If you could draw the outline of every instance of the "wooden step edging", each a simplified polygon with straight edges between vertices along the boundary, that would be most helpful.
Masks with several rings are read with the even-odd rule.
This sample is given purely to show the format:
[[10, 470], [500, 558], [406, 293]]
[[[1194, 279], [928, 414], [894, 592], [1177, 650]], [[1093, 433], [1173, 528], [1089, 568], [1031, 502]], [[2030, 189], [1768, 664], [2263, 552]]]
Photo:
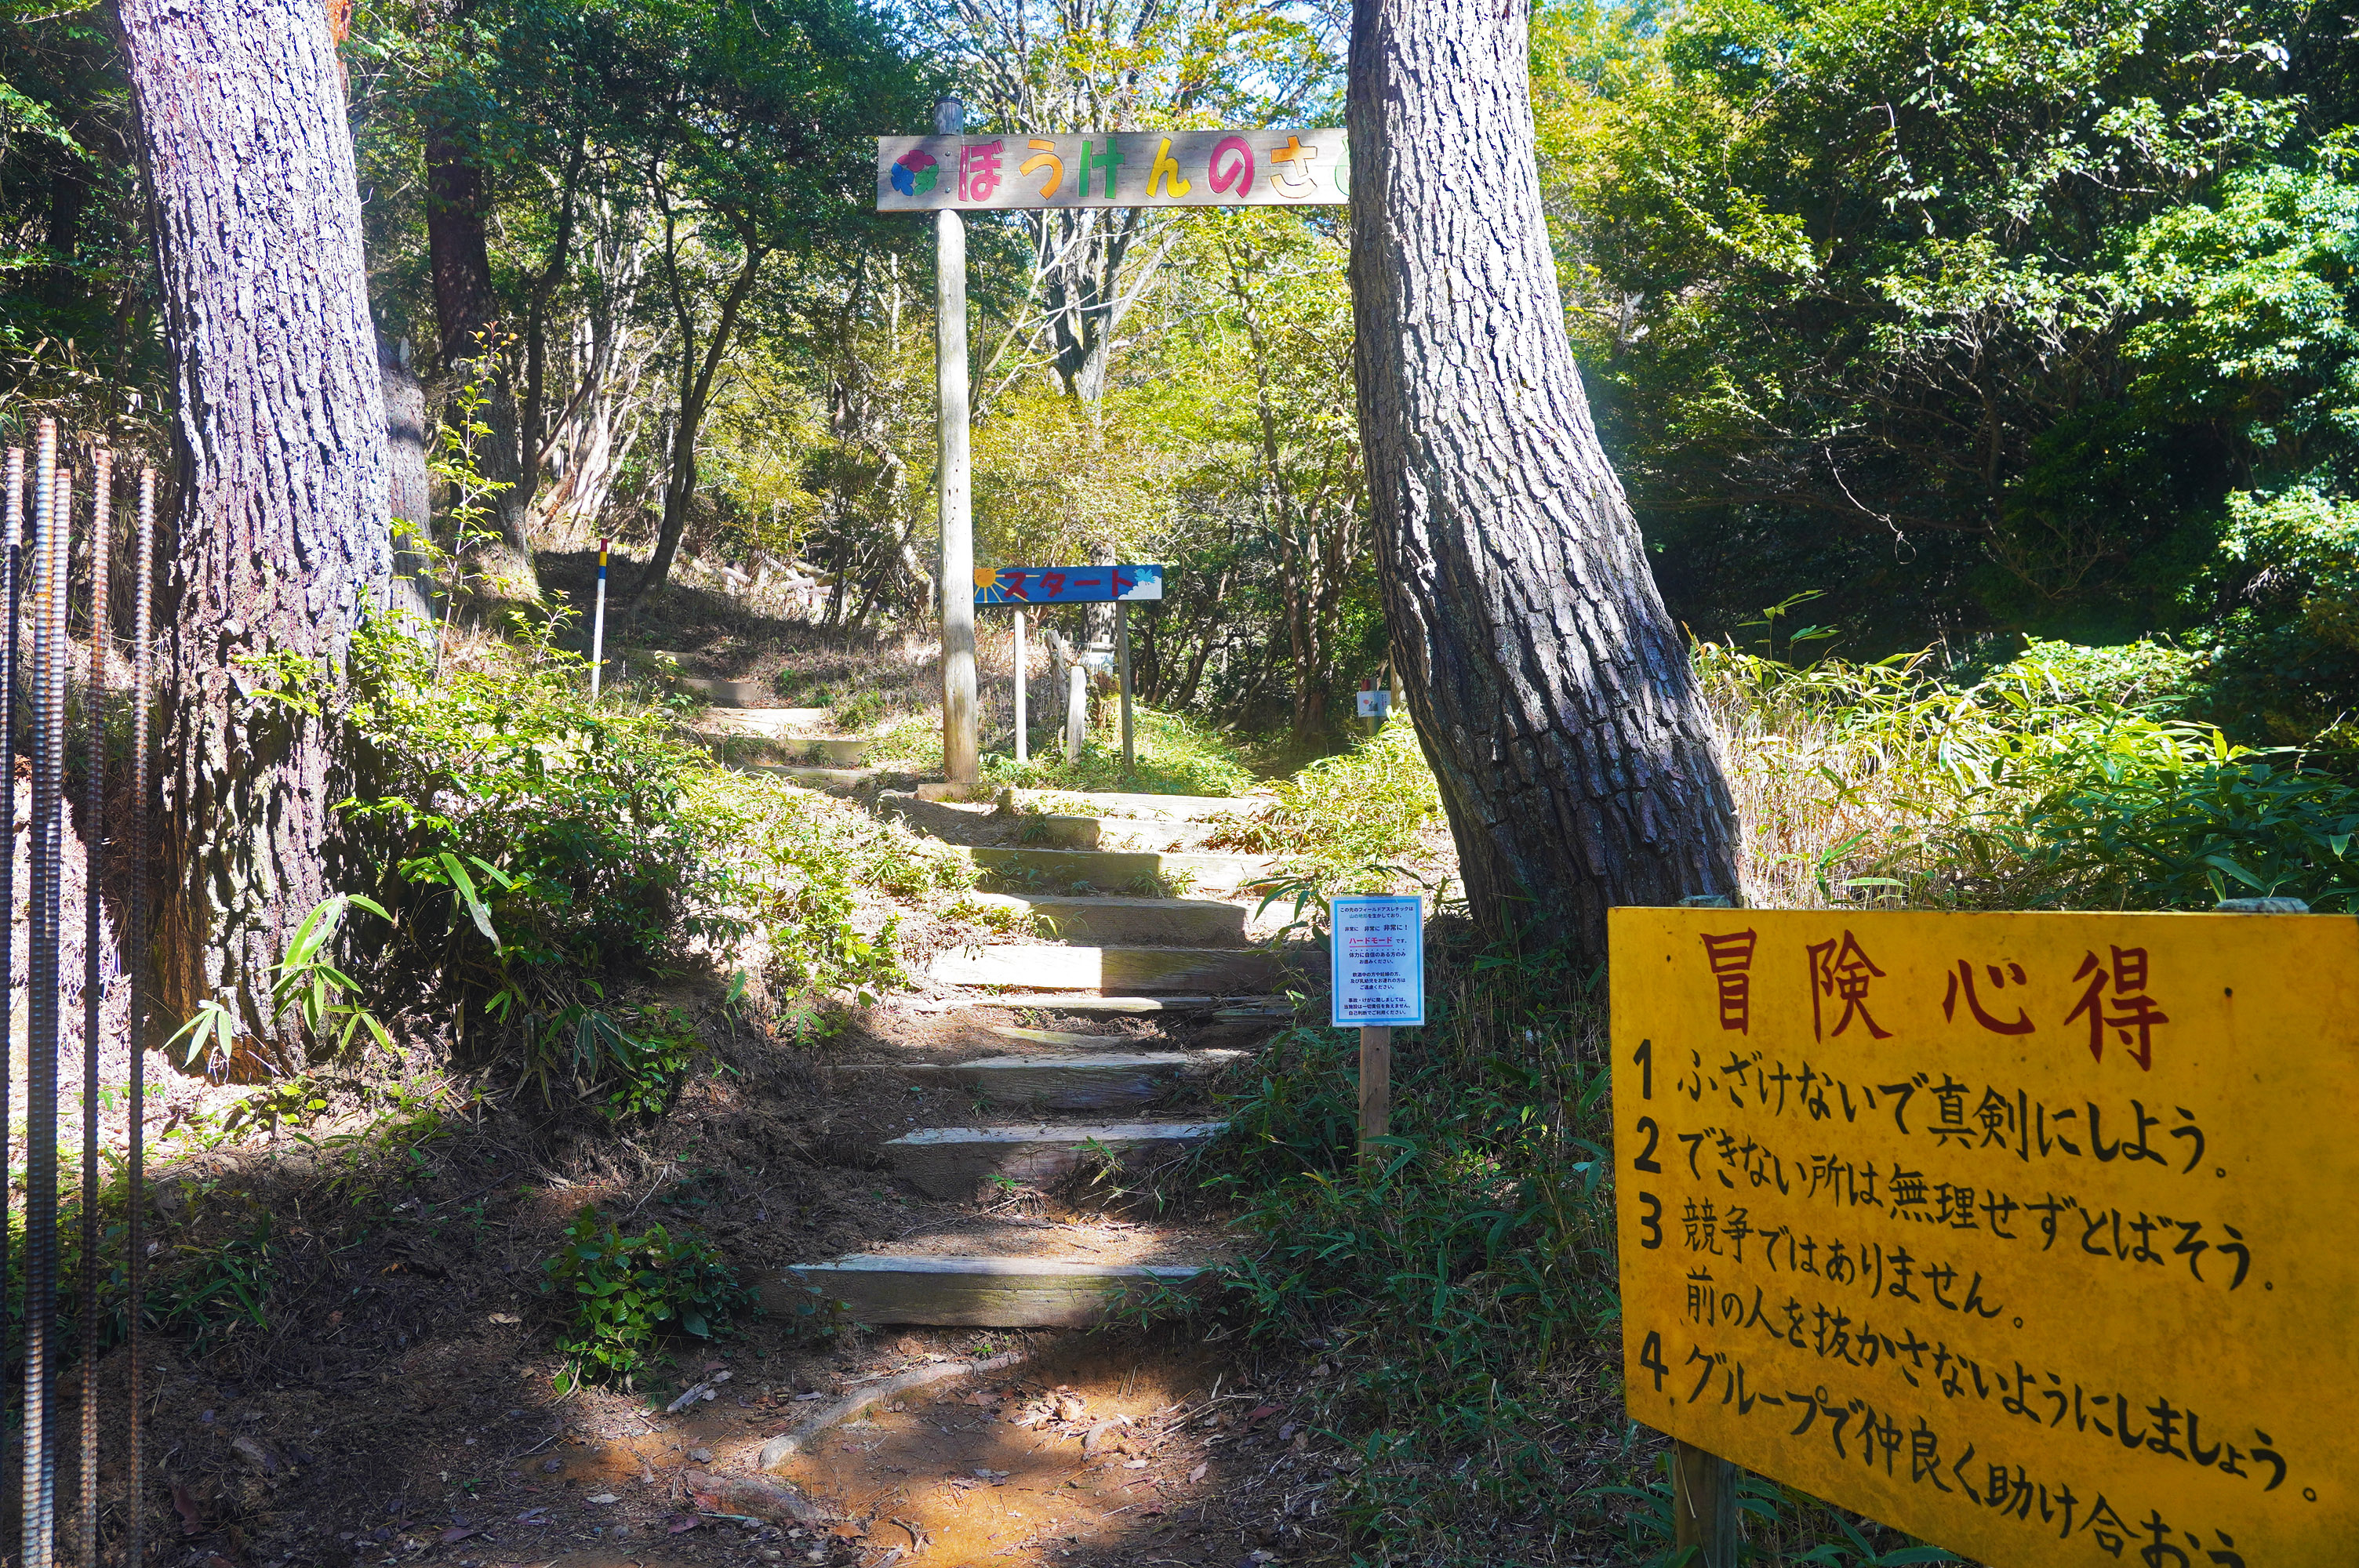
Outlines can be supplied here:
[[1102, 895], [1027, 895], [980, 892], [971, 895], [978, 903], [1039, 918], [1049, 927], [1044, 934], [1061, 941], [1101, 944], [1147, 944], [1194, 946], [1243, 946], [1246, 941], [1246, 911], [1242, 905], [1223, 901]]
[[[1186, 1078], [1207, 1076], [1250, 1054], [1243, 1050], [1217, 1049], [1189, 1052], [1138, 1052], [1075, 1055], [1011, 1055], [949, 1064], [862, 1064], [833, 1068], [834, 1073], [891, 1073], [920, 1086], [938, 1084], [960, 1087], [992, 1104], [1071, 1111], [1099, 1111], [1147, 1104], [1169, 1087]], [[1071, 1035], [1064, 1039], [1103, 1044], [1104, 1037]], [[995, 1030], [997, 1033], [1036, 1035], [1054, 1032]]]
[[1123, 995], [1175, 992], [1267, 990], [1288, 976], [1288, 956], [1269, 948], [1183, 948], [1004, 944], [945, 949], [929, 962], [925, 979], [939, 986], [1020, 986], [1033, 990], [1069, 989]]
[[855, 1322], [980, 1327], [1090, 1327], [1104, 1321], [1109, 1297], [1120, 1290], [1187, 1285], [1206, 1276], [1202, 1266], [1110, 1264], [996, 1257], [900, 1256], [886, 1254], [853, 1254], [823, 1263], [789, 1267], [788, 1281], [844, 1303]]
[[1161, 995], [1156, 996], [1105, 996], [1082, 993], [1007, 993], [918, 1000], [906, 1004], [911, 1012], [940, 1013], [987, 1008], [1082, 1013], [1146, 1014], [1166, 1011], [1222, 1010], [1216, 1016], [1243, 1018], [1291, 1017], [1291, 1007], [1286, 998], [1268, 996]]
[[980, 847], [970, 847], [962, 851], [980, 871], [1006, 878], [1037, 877], [1065, 884], [1086, 883], [1093, 888], [1117, 889], [1145, 878], [1186, 879], [1198, 887], [1231, 890], [1269, 873], [1270, 862], [1265, 858], [1218, 854]]
[[1210, 1142], [1227, 1130], [1226, 1121], [1062, 1124], [924, 1129], [886, 1142], [881, 1151], [897, 1173], [931, 1197], [953, 1200], [971, 1198], [984, 1181], [996, 1177], [1044, 1188], [1060, 1182], [1079, 1170], [1095, 1146], [1120, 1162], [1150, 1151], [1178, 1154]]

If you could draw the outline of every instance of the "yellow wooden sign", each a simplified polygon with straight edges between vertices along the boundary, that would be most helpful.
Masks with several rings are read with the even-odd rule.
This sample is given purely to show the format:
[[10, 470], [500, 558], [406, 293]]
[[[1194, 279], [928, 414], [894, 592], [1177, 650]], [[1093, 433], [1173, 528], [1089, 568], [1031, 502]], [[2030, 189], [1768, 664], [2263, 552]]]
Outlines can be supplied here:
[[2359, 1562], [2359, 921], [2326, 916], [1889, 914], [1621, 908], [1611, 915], [1615, 1162], [1628, 1411], [1636, 1421], [1995, 1568], [2323, 1568]]

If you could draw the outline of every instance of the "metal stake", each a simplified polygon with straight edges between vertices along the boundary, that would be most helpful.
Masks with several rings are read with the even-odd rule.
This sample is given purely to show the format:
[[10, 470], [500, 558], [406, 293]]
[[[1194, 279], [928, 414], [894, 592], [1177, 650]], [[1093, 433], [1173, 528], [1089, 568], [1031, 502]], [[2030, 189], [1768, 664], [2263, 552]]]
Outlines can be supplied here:
[[127, 1100], [128, 1137], [126, 1228], [128, 1310], [126, 1332], [128, 1525], [125, 1563], [139, 1568], [145, 1563], [143, 1493], [144, 1458], [140, 1329], [145, 1297], [146, 1262], [142, 1236], [144, 1200], [144, 1004], [140, 980], [147, 957], [144, 894], [148, 854], [148, 750], [156, 477], [152, 467], [143, 466], [139, 505], [134, 684], [132, 697], [132, 851], [124, 942], [128, 985], [127, 1043], [130, 1059]]
[[100, 892], [104, 861], [105, 658], [109, 636], [112, 454], [103, 445], [95, 451], [91, 546], [92, 604], [89, 626], [90, 672], [86, 695], [87, 747], [86, 773], [82, 1131], [80, 1234], [82, 1276], [79, 1305], [82, 1320], [82, 1507], [81, 1553], [83, 1568], [97, 1568], [99, 1538], [99, 1447], [100, 1255], [99, 1060], [103, 1027]]
[[603, 662], [603, 643], [607, 589], [609, 539], [602, 535], [600, 539], [596, 579], [596, 600], [594, 614], [591, 681], [591, 696], [594, 704], [600, 694]]
[[55, 421], [43, 421], [40, 466], [53, 481], [36, 533], [41, 565], [36, 596], [34, 797], [31, 822], [28, 979], [28, 1114], [25, 1284], [24, 1568], [54, 1568], [56, 1432], [49, 1387], [54, 1360], [57, 1293], [57, 1076], [61, 849], [59, 823], [64, 736], [64, 544], [71, 533], [71, 472], [55, 464]]

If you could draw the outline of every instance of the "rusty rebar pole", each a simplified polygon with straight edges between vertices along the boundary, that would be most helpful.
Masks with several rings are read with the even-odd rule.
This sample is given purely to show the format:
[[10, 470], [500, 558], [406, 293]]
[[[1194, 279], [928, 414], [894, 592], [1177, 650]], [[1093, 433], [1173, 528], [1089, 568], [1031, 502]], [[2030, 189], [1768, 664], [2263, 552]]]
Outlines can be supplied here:
[[43, 421], [40, 448], [46, 501], [36, 524], [36, 544], [41, 563], [36, 595], [34, 770], [29, 854], [27, 1195], [26, 1204], [23, 1568], [54, 1568], [57, 1413], [49, 1395], [54, 1365], [57, 1294], [57, 1092], [61, 848], [58, 828], [64, 731], [64, 542], [71, 534], [71, 473], [56, 461], [56, 423]]
[[104, 863], [105, 664], [109, 637], [109, 581], [112, 548], [112, 453], [103, 445], [94, 453], [91, 545], [91, 607], [89, 622], [89, 676], [85, 697], [86, 768], [82, 1117], [80, 1230], [82, 1254], [81, 1323], [82, 1504], [79, 1542], [83, 1568], [98, 1568], [100, 1502], [99, 1479], [99, 1421], [100, 1298], [103, 1274], [100, 1254], [100, 1057], [103, 1033], [101, 887]]
[[[26, 523], [24, 451], [13, 448], [6, 452], [4, 535], [0, 533], [0, 595], [5, 595], [5, 624], [0, 631], [0, 805], [5, 805], [7, 828], [0, 834], [0, 1046], [13, 1038], [14, 986], [15, 832], [15, 772], [16, 719], [18, 566]], [[0, 1047], [0, 1173], [7, 1170], [7, 1123], [11, 1115], [10, 1051]], [[7, 1297], [8, 1183], [0, 1179], [0, 1303]]]
[[132, 720], [131, 853], [123, 946], [127, 981], [128, 1131], [126, 1216], [127, 1291], [126, 1547], [123, 1561], [132, 1568], [144, 1565], [144, 1426], [139, 1331], [146, 1292], [146, 1257], [142, 1235], [144, 1194], [145, 998], [141, 982], [147, 957], [145, 882], [149, 848], [147, 801], [156, 481], [153, 467], [143, 465], [138, 514]]

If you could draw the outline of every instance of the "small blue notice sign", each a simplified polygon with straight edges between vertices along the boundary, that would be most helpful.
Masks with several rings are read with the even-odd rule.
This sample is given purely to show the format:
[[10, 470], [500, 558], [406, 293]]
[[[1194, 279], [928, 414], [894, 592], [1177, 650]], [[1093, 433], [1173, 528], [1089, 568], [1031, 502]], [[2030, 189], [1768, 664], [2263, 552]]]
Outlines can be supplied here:
[[1332, 901], [1332, 1023], [1337, 1027], [1416, 1026], [1425, 1023], [1420, 896], [1338, 896]]

